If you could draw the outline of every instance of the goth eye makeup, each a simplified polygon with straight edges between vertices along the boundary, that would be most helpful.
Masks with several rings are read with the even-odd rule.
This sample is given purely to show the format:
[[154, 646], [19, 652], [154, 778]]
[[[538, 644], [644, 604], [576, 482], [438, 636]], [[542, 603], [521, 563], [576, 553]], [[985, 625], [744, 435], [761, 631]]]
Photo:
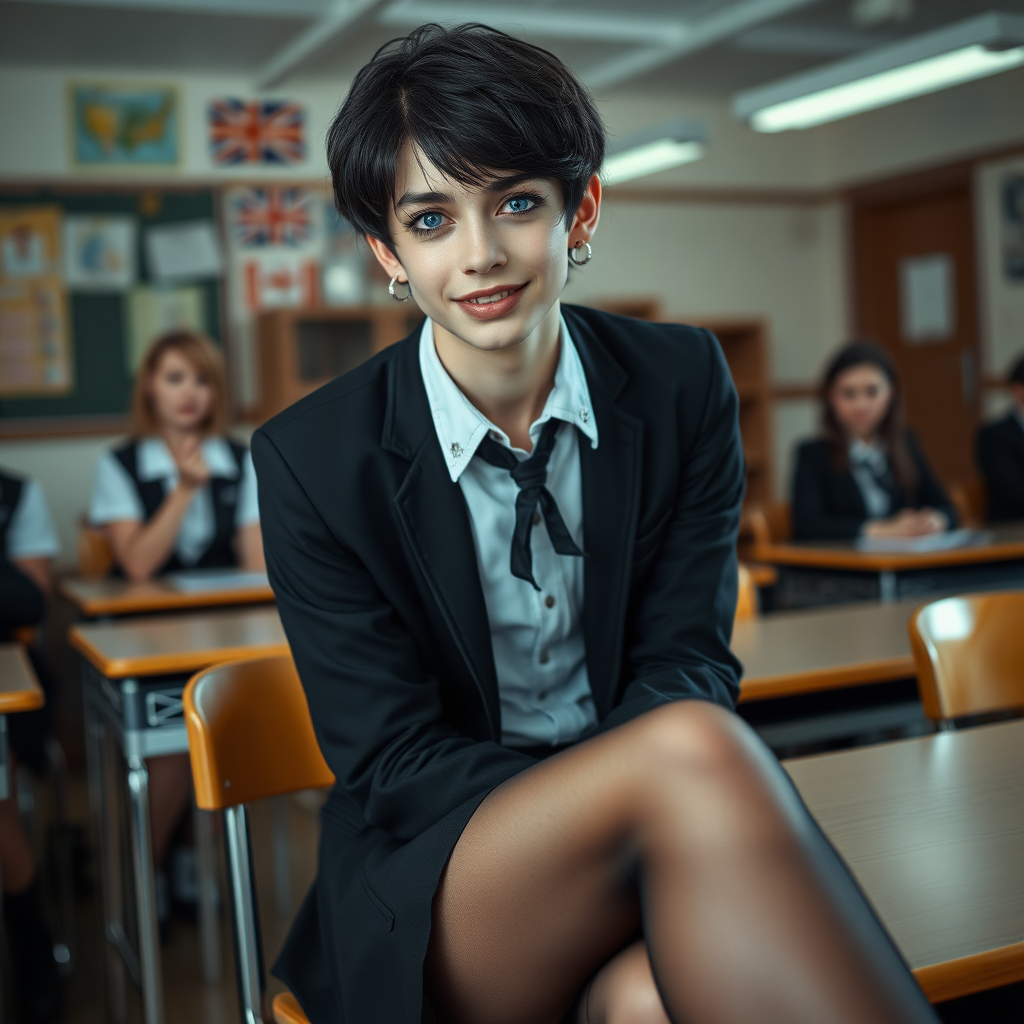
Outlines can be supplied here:
[[[449, 219], [443, 211], [430, 209], [412, 214], [404, 223], [408, 230], [419, 237], [428, 238], [439, 233]], [[543, 196], [533, 193], [518, 193], [505, 200], [499, 212], [499, 216], [519, 217], [533, 212], [545, 205], [546, 201]]]

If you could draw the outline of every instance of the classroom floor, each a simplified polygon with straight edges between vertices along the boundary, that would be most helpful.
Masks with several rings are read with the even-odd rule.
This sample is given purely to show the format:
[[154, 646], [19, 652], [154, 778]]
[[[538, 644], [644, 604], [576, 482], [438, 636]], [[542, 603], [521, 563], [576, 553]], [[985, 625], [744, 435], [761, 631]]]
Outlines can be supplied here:
[[[233, 969], [230, 921], [221, 902], [222, 981], [209, 985], [202, 980], [197, 926], [174, 916], [163, 952], [163, 972], [168, 1024], [226, 1024], [240, 1019]], [[107, 1024], [102, 932], [97, 893], [81, 897], [76, 905], [77, 961], [73, 974], [64, 981], [65, 1024]], [[271, 858], [271, 813], [269, 803], [249, 805], [258, 895], [267, 966], [271, 965], [289, 929], [291, 918], [278, 917], [275, 906]], [[293, 799], [288, 801], [293, 904], [296, 910], [315, 876], [319, 826], [317, 813]], [[76, 775], [72, 780], [69, 814], [74, 823], [87, 824], [85, 779]], [[128, 981], [129, 1004], [128, 1024], [136, 1024], [143, 1019], [137, 989]], [[283, 988], [273, 977], [268, 983], [272, 995]], [[95, 878], [95, 865], [89, 873]]]

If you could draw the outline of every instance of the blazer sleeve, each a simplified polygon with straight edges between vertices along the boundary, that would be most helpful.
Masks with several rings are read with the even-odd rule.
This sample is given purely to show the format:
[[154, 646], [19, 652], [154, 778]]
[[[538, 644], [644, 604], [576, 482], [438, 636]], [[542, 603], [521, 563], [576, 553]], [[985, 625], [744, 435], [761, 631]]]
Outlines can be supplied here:
[[279, 611], [307, 697], [320, 748], [341, 789], [356, 803], [368, 822], [401, 839], [411, 839], [471, 798], [480, 798], [503, 781], [536, 762], [534, 758], [490, 741], [478, 742], [457, 732], [444, 718], [438, 681], [423, 673], [413, 639], [361, 560], [329, 530], [270, 436], [258, 430], [252, 441], [267, 567]]
[[645, 588], [637, 602], [627, 638], [628, 683], [618, 704], [602, 722], [602, 730], [619, 725], [657, 706], [681, 699], [704, 699], [733, 709], [738, 698], [741, 667], [729, 648], [738, 590], [736, 543], [745, 482], [745, 465], [738, 423], [738, 401], [725, 360], [714, 337], [705, 331], [711, 355], [711, 377], [699, 430], [687, 454], [674, 506]]
[[867, 517], [849, 510], [837, 512], [828, 508], [826, 498], [830, 475], [834, 472], [828, 461], [827, 454], [820, 445], [805, 444], [798, 447], [792, 490], [792, 516], [794, 537], [798, 540], [847, 540], [857, 536]]
[[0, 564], [0, 632], [23, 626], [33, 626], [42, 621], [46, 611], [46, 602], [43, 593], [30, 578], [9, 562], [3, 560]]
[[917, 508], [932, 508], [945, 514], [948, 520], [950, 528], [956, 527], [958, 523], [958, 515], [947, 492], [932, 470], [914, 433], [908, 432], [907, 438], [911, 454], [920, 476], [917, 495]]
[[1000, 428], [1002, 424], [993, 424], [979, 430], [976, 446], [976, 458], [991, 497], [1001, 506], [1012, 509], [1024, 509], [1024, 475], [1021, 471], [1019, 457], [1013, 445]]

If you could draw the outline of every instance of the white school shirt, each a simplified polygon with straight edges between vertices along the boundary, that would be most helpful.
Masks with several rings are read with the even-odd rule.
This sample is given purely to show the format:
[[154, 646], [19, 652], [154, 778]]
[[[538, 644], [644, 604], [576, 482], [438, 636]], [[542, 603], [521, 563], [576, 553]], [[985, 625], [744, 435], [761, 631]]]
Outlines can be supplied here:
[[[542, 518], [532, 529], [533, 574], [540, 590], [511, 574], [510, 555], [518, 487], [507, 470], [473, 457], [479, 444], [488, 434], [522, 461], [531, 454], [512, 446], [507, 436], [470, 403], [444, 369], [434, 346], [432, 322], [426, 319], [420, 337], [420, 366], [437, 436], [452, 481], [458, 483], [466, 500], [491, 635], [500, 700], [503, 745], [514, 747], [555, 746], [574, 741], [597, 725], [597, 716], [587, 671], [583, 630], [583, 557], [560, 555], [554, 550]], [[576, 544], [583, 550], [583, 505], [578, 430], [597, 448], [598, 432], [582, 365], [563, 318], [561, 326], [561, 348], [553, 389], [540, 416], [529, 429], [535, 445], [546, 422], [554, 417], [567, 423], [558, 433], [548, 464], [547, 485]]]
[[23, 479], [20, 499], [11, 516], [6, 537], [6, 556], [11, 560], [34, 558], [52, 558], [60, 552], [60, 545], [44, 493], [36, 480]]
[[889, 467], [888, 460], [884, 451], [859, 440], [854, 440], [849, 446], [848, 455], [851, 472], [861, 494], [869, 519], [883, 518], [891, 512], [891, 497], [879, 482], [879, 478], [885, 474]]
[[[96, 466], [89, 516], [90, 523], [97, 526], [125, 520], [143, 521], [145, 510], [134, 481], [111, 450], [101, 454]], [[175, 551], [183, 565], [194, 565], [208, 548], [215, 535], [215, 521], [211, 486], [207, 484], [196, 491], [181, 521]], [[166, 495], [177, 485], [179, 476], [176, 464], [165, 442], [160, 437], [147, 437], [137, 442], [137, 471], [141, 480], [162, 480]], [[259, 522], [256, 475], [249, 451], [243, 456], [235, 523], [237, 529]], [[202, 455], [213, 476], [235, 479], [240, 475], [230, 445], [222, 438], [208, 438], [201, 443]]]

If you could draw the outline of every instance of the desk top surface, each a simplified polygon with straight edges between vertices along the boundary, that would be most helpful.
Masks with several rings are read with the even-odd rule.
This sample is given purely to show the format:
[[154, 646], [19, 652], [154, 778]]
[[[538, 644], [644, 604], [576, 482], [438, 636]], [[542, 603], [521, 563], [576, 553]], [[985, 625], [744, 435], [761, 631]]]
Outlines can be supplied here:
[[948, 998], [983, 988], [979, 976], [997, 984], [1024, 977], [1024, 720], [1015, 721], [783, 762], [813, 815], [848, 863], [931, 998]]
[[0, 644], [0, 715], [34, 710], [43, 706], [45, 702], [44, 695], [24, 648], [19, 644]]
[[854, 541], [808, 542], [796, 541], [751, 545], [750, 556], [753, 560], [774, 564], [814, 568], [876, 572], [926, 569], [1020, 559], [1024, 559], [1024, 523], [1009, 523], [986, 527], [992, 536], [988, 542], [974, 546], [931, 552], [867, 552], [855, 550]]
[[916, 675], [908, 637], [908, 622], [913, 612], [925, 602], [920, 598], [890, 604], [856, 603], [802, 611], [776, 613], [735, 623], [731, 648], [744, 666], [740, 700], [749, 701], [906, 678]]
[[274, 596], [269, 584], [257, 581], [258, 574], [228, 569], [208, 574], [206, 586], [200, 574], [195, 574], [198, 585], [186, 587], [176, 584], [174, 577], [160, 577], [146, 582], [134, 582], [121, 578], [85, 579], [74, 577], [60, 581], [58, 591], [75, 605], [84, 616], [92, 618], [243, 604], [273, 602]]
[[151, 617], [106, 623], [74, 625], [69, 632], [69, 642], [101, 673], [110, 679], [195, 672], [223, 661], [288, 653], [289, 649], [277, 611], [273, 608], [249, 608], [200, 614]]

